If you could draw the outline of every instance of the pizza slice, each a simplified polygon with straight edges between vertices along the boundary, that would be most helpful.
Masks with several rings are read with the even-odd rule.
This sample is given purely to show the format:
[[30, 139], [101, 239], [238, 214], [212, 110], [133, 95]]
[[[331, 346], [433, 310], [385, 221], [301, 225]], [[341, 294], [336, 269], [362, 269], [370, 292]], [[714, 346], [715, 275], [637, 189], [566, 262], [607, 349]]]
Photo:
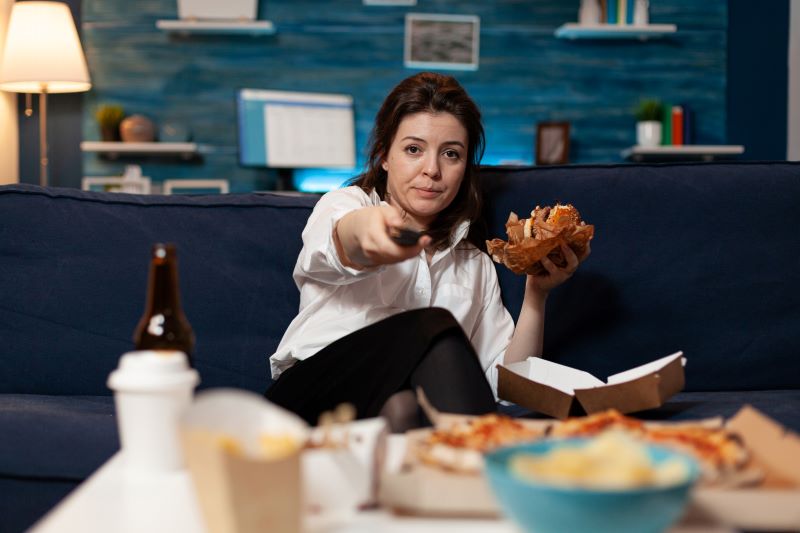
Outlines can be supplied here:
[[544, 435], [543, 429], [533, 427], [511, 417], [493, 413], [472, 418], [441, 428], [435, 429], [419, 442], [417, 448], [417, 456], [425, 464], [450, 471], [462, 473], [479, 473], [483, 466], [483, 454], [502, 446], [536, 440]]

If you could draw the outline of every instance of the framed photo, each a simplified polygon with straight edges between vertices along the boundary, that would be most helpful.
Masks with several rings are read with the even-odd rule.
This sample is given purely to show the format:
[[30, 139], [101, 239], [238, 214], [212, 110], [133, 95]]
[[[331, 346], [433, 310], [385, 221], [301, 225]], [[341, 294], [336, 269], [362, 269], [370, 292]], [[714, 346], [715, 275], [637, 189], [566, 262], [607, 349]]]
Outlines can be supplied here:
[[569, 160], [570, 132], [570, 122], [542, 122], [537, 124], [535, 159], [536, 165], [560, 165], [567, 164]]
[[404, 65], [409, 68], [421, 68], [463, 70], [477, 70], [479, 61], [480, 18], [476, 16], [460, 15], [443, 15], [411, 13], [406, 15]]
[[83, 191], [106, 192], [117, 192], [139, 194], [151, 194], [151, 179], [147, 177], [97, 176], [82, 178], [81, 187]]
[[170, 180], [164, 180], [162, 186], [162, 191], [164, 195], [175, 194], [225, 194], [229, 193], [229, 182], [225, 179], [174, 179]]

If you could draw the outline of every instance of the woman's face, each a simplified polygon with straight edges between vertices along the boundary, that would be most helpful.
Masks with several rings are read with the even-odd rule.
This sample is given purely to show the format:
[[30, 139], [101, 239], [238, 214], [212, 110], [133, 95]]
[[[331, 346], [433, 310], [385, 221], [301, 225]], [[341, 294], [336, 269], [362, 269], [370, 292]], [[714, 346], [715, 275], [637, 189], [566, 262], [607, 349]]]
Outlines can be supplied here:
[[448, 113], [435, 113], [421, 112], [406, 116], [401, 122], [381, 167], [387, 172], [387, 202], [405, 212], [412, 226], [422, 229], [428, 228], [438, 214], [450, 204], [458, 192], [467, 166], [468, 133], [456, 117]]

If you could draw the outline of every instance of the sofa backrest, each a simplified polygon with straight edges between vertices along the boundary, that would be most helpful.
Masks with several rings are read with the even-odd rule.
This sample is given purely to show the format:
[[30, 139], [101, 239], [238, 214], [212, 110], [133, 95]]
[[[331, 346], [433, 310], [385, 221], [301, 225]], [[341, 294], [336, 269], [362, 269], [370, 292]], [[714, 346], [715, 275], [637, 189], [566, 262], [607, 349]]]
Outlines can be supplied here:
[[227, 385], [263, 392], [269, 380], [268, 359], [297, 310], [299, 299], [291, 274], [301, 243], [300, 233], [318, 197], [291, 197], [263, 194], [208, 196], [141, 196], [17, 185], [0, 187], [0, 392], [63, 394], [109, 394], [105, 381], [122, 353], [133, 348], [132, 333], [144, 308], [151, 243], [162, 241], [177, 243], [182, 302], [197, 336], [195, 361], [205, 387]]
[[[591, 255], [567, 283], [553, 292], [548, 302], [544, 349], [546, 358], [591, 372], [600, 378], [681, 349], [689, 360], [686, 367], [687, 390], [727, 390], [800, 388], [800, 163], [715, 163], [590, 166], [523, 169], [483, 169], [490, 236], [505, 237], [503, 224], [512, 209], [524, 218], [536, 204], [573, 203], [587, 221], [596, 225]], [[501, 267], [499, 272], [505, 303], [516, 319], [521, 304], [524, 279]]]
[[[520, 169], [486, 167], [482, 172], [486, 201], [487, 237], [504, 237], [504, 223], [511, 210], [524, 217], [536, 204], [573, 203], [596, 229], [590, 258], [565, 285], [555, 290], [548, 300], [545, 340], [545, 357], [590, 372], [600, 378], [681, 349], [687, 355], [687, 390], [800, 389], [800, 163], [729, 163], [548, 167]], [[261, 392], [269, 382], [268, 359], [297, 311], [299, 299], [291, 274], [301, 243], [300, 234], [317, 198], [251, 194], [195, 197], [126, 195], [18, 185], [0, 187], [0, 392], [63, 394], [109, 394], [105, 381], [122, 353], [132, 348], [132, 332], [144, 308], [150, 245], [157, 241], [177, 242], [182, 297], [186, 314], [197, 334], [196, 365], [202, 376], [201, 387], [234, 386]], [[498, 271], [506, 305], [516, 320], [522, 300], [524, 279], [499, 266]]]

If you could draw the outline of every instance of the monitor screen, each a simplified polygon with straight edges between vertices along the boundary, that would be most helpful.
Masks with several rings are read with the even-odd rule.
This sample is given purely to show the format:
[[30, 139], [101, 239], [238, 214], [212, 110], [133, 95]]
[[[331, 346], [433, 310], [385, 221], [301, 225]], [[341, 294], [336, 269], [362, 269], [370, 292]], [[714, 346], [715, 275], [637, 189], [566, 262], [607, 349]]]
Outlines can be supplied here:
[[237, 96], [239, 160], [241, 165], [277, 168], [355, 168], [355, 142], [353, 100], [350, 95], [294, 92], [253, 89], [240, 89]]

